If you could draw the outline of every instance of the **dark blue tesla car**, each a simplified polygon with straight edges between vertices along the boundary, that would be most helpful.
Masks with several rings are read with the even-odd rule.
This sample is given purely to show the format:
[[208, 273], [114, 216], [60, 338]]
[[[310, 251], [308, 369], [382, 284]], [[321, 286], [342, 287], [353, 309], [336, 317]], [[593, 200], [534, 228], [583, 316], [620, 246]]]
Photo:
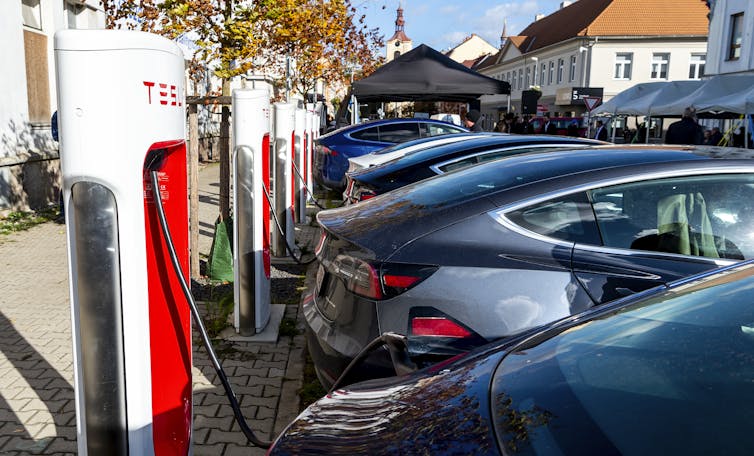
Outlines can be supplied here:
[[482, 347], [462, 357], [401, 377], [359, 383], [325, 397], [313, 404], [282, 432], [268, 454], [390, 455], [405, 454], [460, 455], [538, 454], [579, 455], [753, 454], [754, 450], [754, 334], [754, 265], [750, 261], [655, 288], [559, 321], [514, 338]]
[[348, 158], [360, 156], [392, 145], [416, 139], [455, 133], [467, 132], [467, 129], [450, 123], [435, 120], [418, 118], [405, 118], [401, 119], [384, 119], [345, 127], [324, 135], [317, 139], [313, 159], [313, 177], [319, 184], [341, 192], [345, 187], [345, 174], [349, 166]]

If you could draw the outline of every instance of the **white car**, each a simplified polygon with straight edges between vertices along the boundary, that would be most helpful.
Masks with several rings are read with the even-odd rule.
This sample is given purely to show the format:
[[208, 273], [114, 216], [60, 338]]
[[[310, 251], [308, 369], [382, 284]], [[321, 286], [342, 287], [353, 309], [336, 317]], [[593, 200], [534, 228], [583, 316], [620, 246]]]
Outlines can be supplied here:
[[424, 138], [406, 142], [387, 147], [371, 153], [356, 157], [349, 158], [349, 165], [348, 172], [379, 165], [419, 150], [422, 150], [441, 145], [461, 141], [470, 137], [479, 137], [480, 133], [470, 133], [464, 133], [450, 134], [439, 136]]
[[462, 125], [460, 114], [442, 113], [440, 114], [433, 114], [430, 118], [435, 120], [439, 120], [455, 124], [456, 125]]

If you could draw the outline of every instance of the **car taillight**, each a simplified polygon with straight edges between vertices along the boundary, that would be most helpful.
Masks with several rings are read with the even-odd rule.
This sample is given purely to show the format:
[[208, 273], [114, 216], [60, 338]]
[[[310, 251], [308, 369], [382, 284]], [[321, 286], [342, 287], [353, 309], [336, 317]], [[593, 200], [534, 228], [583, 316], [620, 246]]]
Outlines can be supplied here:
[[364, 201], [373, 198], [378, 195], [376, 195], [374, 191], [368, 190], [363, 190], [359, 193], [358, 197], [359, 201]]
[[399, 263], [383, 263], [381, 269], [381, 281], [385, 298], [394, 297], [412, 288], [433, 274], [439, 268], [434, 266]]
[[333, 274], [343, 280], [347, 289], [357, 295], [372, 299], [378, 300], [383, 298], [378, 272], [374, 266], [366, 261], [350, 256], [340, 254], [330, 264], [329, 269]]
[[314, 250], [315, 256], [319, 257], [322, 251], [325, 242], [327, 237], [327, 232], [326, 234], [325, 230], [321, 229], [320, 232], [320, 237], [318, 242]]
[[317, 145], [316, 148], [317, 151], [325, 155], [330, 155], [335, 156], [339, 154], [336, 151], [329, 148], [323, 145]]
[[342, 280], [349, 291], [360, 296], [376, 300], [387, 299], [398, 295], [410, 289], [428, 277], [438, 269], [434, 266], [387, 263], [382, 264], [365, 260], [347, 255], [341, 254], [327, 265], [327, 270]]
[[446, 317], [415, 317], [411, 319], [411, 334], [416, 336], [446, 337], [451, 338], [466, 338], [471, 336], [472, 332], [458, 323]]

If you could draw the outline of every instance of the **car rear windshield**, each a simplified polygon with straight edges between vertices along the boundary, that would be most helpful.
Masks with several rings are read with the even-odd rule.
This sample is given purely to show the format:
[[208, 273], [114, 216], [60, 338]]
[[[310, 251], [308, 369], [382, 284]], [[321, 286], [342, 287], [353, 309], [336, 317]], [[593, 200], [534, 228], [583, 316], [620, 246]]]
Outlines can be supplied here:
[[404, 188], [399, 194], [401, 199], [407, 199], [416, 205], [436, 207], [450, 206], [467, 199], [493, 194], [499, 191], [541, 180], [570, 174], [588, 169], [593, 170], [616, 166], [697, 158], [703, 158], [686, 152], [660, 151], [643, 149], [614, 151], [607, 149], [594, 149], [577, 152], [562, 151], [506, 158], [499, 161], [493, 161], [435, 177]]
[[580, 454], [601, 455], [624, 454], [750, 454], [754, 449], [754, 435], [751, 431], [754, 415], [754, 320], [752, 265], [747, 265], [676, 289], [633, 305], [616, 314], [588, 322], [534, 346], [523, 347], [506, 356], [495, 373], [490, 399], [501, 448], [515, 454]]

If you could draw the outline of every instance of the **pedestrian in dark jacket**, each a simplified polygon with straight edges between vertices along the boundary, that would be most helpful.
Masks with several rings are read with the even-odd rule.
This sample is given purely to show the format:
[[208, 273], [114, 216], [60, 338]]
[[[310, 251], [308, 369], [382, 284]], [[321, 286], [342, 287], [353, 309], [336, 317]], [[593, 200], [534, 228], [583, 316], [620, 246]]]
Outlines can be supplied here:
[[701, 126], [696, 122], [695, 111], [691, 106], [683, 110], [684, 112], [682, 119], [671, 124], [668, 129], [666, 134], [665, 143], [670, 144], [702, 144], [703, 138], [703, 131]]
[[723, 136], [718, 127], [712, 127], [709, 141], [710, 145], [715, 145], [713, 146], [722, 145], [720, 144], [723, 138]]
[[476, 110], [471, 110], [466, 113], [464, 122], [467, 128], [473, 132], [480, 132], [484, 131], [481, 124], [479, 120], [481, 116], [480, 112]]
[[607, 141], [608, 135], [607, 129], [603, 124], [602, 120], [597, 120], [596, 125], [596, 129], [594, 139], [596, 139], [602, 141]]

